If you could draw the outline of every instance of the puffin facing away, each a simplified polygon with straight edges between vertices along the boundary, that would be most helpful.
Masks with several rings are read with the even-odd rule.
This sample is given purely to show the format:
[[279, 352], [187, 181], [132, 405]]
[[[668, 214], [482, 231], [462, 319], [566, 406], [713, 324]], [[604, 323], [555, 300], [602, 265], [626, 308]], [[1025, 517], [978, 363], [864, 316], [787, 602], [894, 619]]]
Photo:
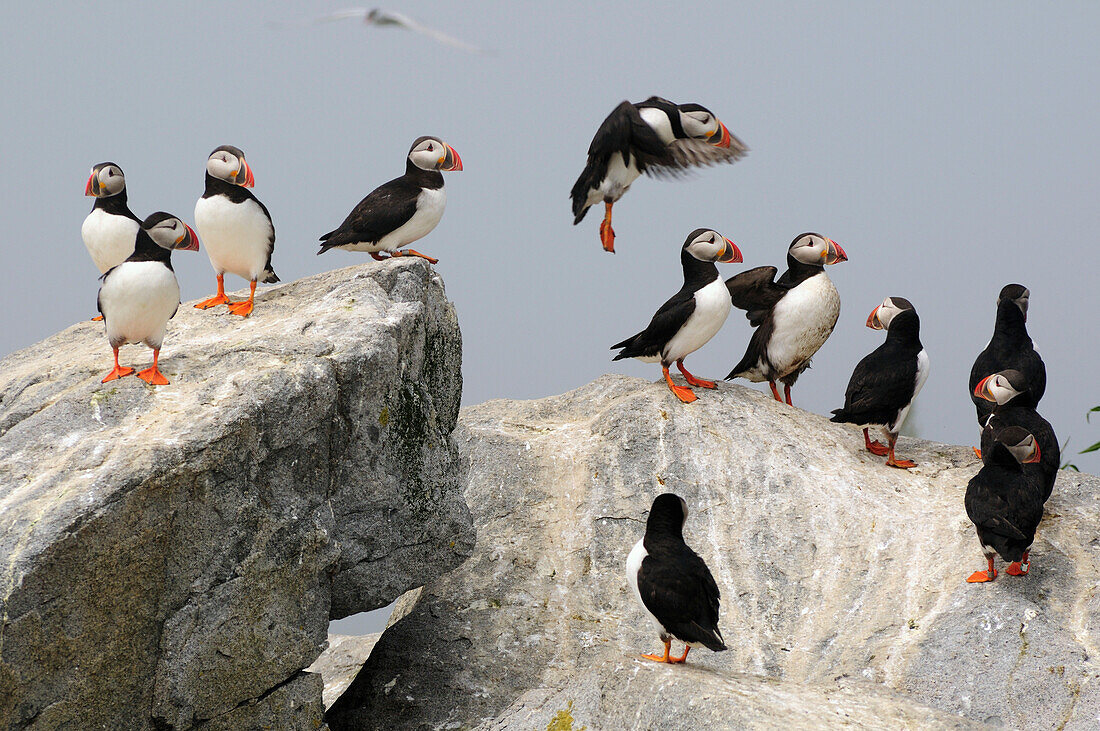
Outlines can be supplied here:
[[599, 127], [589, 147], [586, 166], [572, 188], [571, 195], [575, 226], [581, 221], [591, 206], [602, 201], [605, 205], [605, 216], [600, 226], [600, 239], [605, 250], [614, 253], [614, 232], [611, 225], [612, 207], [642, 173], [657, 176], [676, 177], [690, 168], [725, 162], [732, 163], [744, 156], [748, 150], [709, 110], [697, 104], [675, 104], [665, 99], [654, 96], [636, 105], [625, 100], [617, 106]]
[[[216, 275], [217, 294], [195, 305], [200, 310], [227, 303], [230, 313], [247, 317], [253, 310], [257, 282], [274, 283], [280, 281], [270, 265], [276, 237], [269, 210], [247, 189], [254, 186], [253, 172], [240, 148], [224, 145], [215, 149], [208, 158], [204, 193], [195, 206], [195, 223], [206, 246], [207, 253]], [[227, 271], [251, 282], [248, 301], [231, 303], [224, 290], [224, 275]]]
[[[887, 457], [886, 465], [906, 469], [916, 466], [911, 460], [896, 460], [894, 451], [899, 432], [914, 400], [928, 377], [929, 359], [919, 339], [919, 319], [912, 304], [902, 297], [887, 297], [869, 316], [866, 324], [869, 328], [887, 330], [886, 341], [857, 364], [847, 388], [844, 407], [833, 411], [832, 422], [862, 425], [866, 449], [874, 454]], [[881, 425], [888, 440], [888, 448], [869, 438], [868, 425]]]
[[777, 267], [758, 267], [741, 273], [726, 281], [733, 305], [743, 310], [755, 330], [743, 357], [726, 378], [744, 377], [753, 382], [768, 381], [774, 398], [782, 402], [775, 383], [779, 379], [784, 383], [787, 404], [791, 405], [791, 388], [834, 329], [840, 310], [840, 297], [823, 267], [847, 260], [846, 252], [835, 241], [815, 233], [804, 233], [795, 238], [787, 252], [787, 270], [776, 282]]
[[[720, 593], [716, 583], [706, 564], [683, 540], [683, 527], [688, 513], [686, 503], [680, 496], [665, 492], [655, 498], [648, 517], [645, 534], [632, 549], [627, 560], [626, 574], [633, 593], [657, 624], [659, 636], [664, 645], [663, 656], [647, 654], [643, 658], [666, 663], [684, 663], [691, 647], [705, 646], [716, 653], [727, 649], [718, 626]], [[683, 656], [670, 657], [672, 637], [685, 643]]]
[[322, 243], [318, 255], [336, 247], [349, 251], [367, 251], [376, 260], [385, 260], [380, 252], [388, 252], [392, 256], [418, 256], [434, 264], [438, 260], [411, 249], [399, 250], [431, 232], [441, 220], [446, 202], [444, 179], [440, 171], [462, 171], [462, 160], [455, 149], [436, 137], [422, 136], [415, 140], [407, 156], [405, 174], [376, 188], [357, 205], [338, 228], [320, 237]]
[[689, 387], [673, 385], [668, 369], [674, 362], [690, 385], [712, 389], [716, 387], [714, 382], [696, 378], [683, 366], [683, 359], [709, 341], [723, 325], [731, 308], [730, 297], [714, 262], [742, 262], [742, 254], [735, 244], [713, 230], [699, 228], [689, 234], [680, 251], [685, 283], [681, 290], [660, 307], [645, 330], [612, 346], [613, 350], [622, 349], [612, 360], [632, 357], [647, 362], [660, 362], [669, 388], [685, 404], [698, 399]]
[[82, 224], [81, 232], [84, 243], [96, 266], [102, 274], [121, 263], [134, 252], [136, 237], [142, 221], [128, 208], [125, 178], [122, 169], [114, 162], [103, 162], [94, 166], [86, 184], [85, 195], [96, 198], [92, 209]]
[[168, 213], [156, 212], [144, 220], [135, 239], [135, 249], [126, 260], [104, 274], [98, 297], [98, 308], [103, 316], [106, 335], [114, 353], [114, 369], [101, 381], [106, 382], [132, 374], [135, 370], [119, 365], [119, 349], [124, 344], [141, 342], [153, 349], [153, 363], [151, 367], [138, 373], [138, 377], [151, 384], [168, 385], [168, 381], [158, 370], [159, 351], [165, 335], [167, 323], [174, 315], [180, 303], [179, 287], [170, 260], [172, 249], [195, 251], [199, 250], [199, 241], [193, 230], [177, 218]]
[[1002, 289], [998, 298], [994, 333], [988, 345], [977, 357], [973, 365], [969, 381], [969, 390], [975, 406], [979, 424], [984, 426], [993, 408], [992, 404], [977, 395], [976, 388], [979, 381], [994, 373], [1010, 369], [1018, 371], [1026, 378], [1029, 387], [1024, 398], [1018, 405], [1037, 406], [1045, 391], [1046, 381], [1045, 365], [1035, 348], [1026, 328], [1027, 313], [1030, 293], [1027, 288], [1019, 284], [1009, 284]]
[[998, 433], [1009, 427], [1021, 427], [1034, 436], [1041, 453], [1041, 459], [1038, 464], [1025, 466], [1025, 472], [1037, 470], [1041, 473], [1044, 486], [1043, 499], [1048, 499], [1052, 491], [1060, 464], [1060, 450], [1057, 437], [1050, 423], [1035, 411], [1028, 381], [1022, 372], [1009, 369], [986, 377], [976, 385], [973, 396], [992, 403], [993, 411], [984, 425], [981, 436], [982, 449], [977, 452], [979, 457], [990, 448]]
[[970, 584], [995, 580], [994, 555], [1012, 563], [1005, 571], [1011, 575], [1027, 575], [1029, 568], [1029, 552], [1038, 526], [1043, 516], [1043, 488], [1039, 474], [1025, 470], [1023, 466], [1040, 462], [1041, 451], [1034, 436], [1021, 427], [1009, 427], [998, 432], [991, 447], [983, 453], [983, 467], [968, 484], [965, 496], [965, 506], [968, 517], [975, 524], [977, 535], [988, 563], [987, 570], [974, 572], [966, 579]]

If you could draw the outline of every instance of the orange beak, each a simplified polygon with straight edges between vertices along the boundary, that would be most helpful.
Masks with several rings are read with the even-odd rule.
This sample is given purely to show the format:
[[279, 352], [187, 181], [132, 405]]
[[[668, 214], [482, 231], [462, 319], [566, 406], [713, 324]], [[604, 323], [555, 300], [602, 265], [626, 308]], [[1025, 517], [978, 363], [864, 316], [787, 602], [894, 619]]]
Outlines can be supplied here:
[[[444, 145], [447, 151], [447, 155], [444, 161], [444, 167], [439, 168], [442, 170], [449, 171], [462, 171], [463, 167], [461, 159], [459, 155], [455, 149], [449, 145], [445, 144]], [[448, 167], [446, 160], [448, 156], [451, 160], [450, 164]]]
[[[255, 183], [252, 170], [248, 163], [242, 159], [242, 166], [245, 172], [245, 179], [241, 186], [247, 188], [253, 188]], [[237, 177], [240, 177], [239, 170]]]
[[846, 253], [838, 243], [830, 239], [826, 239], [829, 246], [828, 253], [826, 259], [826, 264], [833, 264], [846, 261], [848, 260]]
[[93, 171], [89, 177], [86, 184], [85, 192], [85, 196], [95, 196], [96, 194], [94, 188], [99, 186], [93, 185], [96, 181], [96, 173]]
[[730, 240], [724, 237], [725, 245], [717, 260], [717, 261], [727, 263], [738, 263], [743, 262], [743, 257], [741, 252], [737, 246]]
[[973, 393], [974, 396], [989, 401], [995, 401], [992, 395], [987, 388], [987, 384], [990, 379], [993, 378], [993, 374], [984, 378], [977, 384]]
[[[728, 148], [731, 143], [731, 135], [727, 127], [719, 121], [718, 123], [720, 128], [719, 132], [712, 136], [710, 142], [711, 144], [721, 148]], [[717, 136], [717, 140], [713, 139]]]
[[881, 305], [875, 308], [870, 314], [865, 325], [869, 328], [878, 330], [884, 329], [876, 316], [881, 306]]
[[199, 240], [197, 235], [191, 227], [184, 224], [187, 231], [187, 233], [183, 239], [188, 242], [186, 246], [177, 246], [177, 250], [190, 251], [199, 251]]
[[1024, 464], [1036, 463], [1040, 462], [1041, 458], [1041, 451], [1038, 444], [1036, 442], [1033, 455], [1023, 461]]

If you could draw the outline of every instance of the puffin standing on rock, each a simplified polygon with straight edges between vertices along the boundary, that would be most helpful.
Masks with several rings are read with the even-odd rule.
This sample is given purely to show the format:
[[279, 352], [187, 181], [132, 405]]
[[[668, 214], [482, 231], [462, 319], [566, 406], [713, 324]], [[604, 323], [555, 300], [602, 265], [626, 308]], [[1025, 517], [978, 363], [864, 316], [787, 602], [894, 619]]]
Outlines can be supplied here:
[[[686, 503], [680, 496], [665, 492], [654, 499], [648, 518], [644, 535], [629, 553], [626, 571], [628, 581], [635, 596], [657, 624], [660, 638], [664, 645], [664, 656], [646, 654], [641, 657], [663, 663], [684, 663], [691, 647], [705, 646], [716, 653], [727, 649], [718, 626], [720, 593], [714, 578], [703, 560], [683, 540], [683, 527], [688, 513]], [[681, 657], [670, 657], [672, 637], [686, 643]]]
[[168, 213], [156, 212], [145, 219], [136, 235], [134, 251], [127, 259], [106, 273], [99, 291], [97, 305], [103, 316], [106, 334], [114, 353], [114, 369], [101, 381], [106, 382], [135, 373], [133, 368], [119, 366], [119, 349], [123, 344], [143, 342], [153, 349], [153, 363], [151, 367], [138, 373], [138, 377], [151, 384], [166, 385], [170, 382], [158, 371], [159, 352], [165, 335], [167, 323], [174, 315], [180, 303], [180, 291], [171, 263], [171, 251], [175, 249], [193, 251], [199, 250], [199, 241], [193, 230], [177, 218]]
[[636, 358], [645, 362], [660, 362], [669, 388], [683, 403], [690, 403], [698, 399], [689, 387], [673, 385], [668, 369], [674, 362], [690, 385], [712, 389], [716, 387], [714, 382], [696, 378], [683, 365], [684, 358], [704, 345], [721, 329], [731, 309], [730, 297], [714, 262], [742, 262], [742, 254], [734, 243], [713, 230], [700, 228], [689, 234], [681, 249], [684, 284], [681, 290], [660, 307], [645, 330], [612, 346], [611, 350], [622, 349], [613, 359]]
[[1045, 366], [1026, 329], [1027, 314], [1030, 292], [1021, 284], [1010, 284], [1001, 289], [998, 299], [994, 333], [988, 345], [977, 357], [973, 365], [969, 381], [969, 390], [976, 409], [979, 424], [984, 426], [993, 408], [992, 404], [978, 395], [976, 388], [980, 381], [994, 373], [1010, 369], [1020, 372], [1026, 380], [1028, 388], [1023, 400], [1016, 404], [1036, 407], [1045, 392], [1046, 380]]
[[[247, 317], [253, 310], [257, 282], [274, 283], [280, 281], [270, 265], [276, 237], [269, 210], [247, 189], [254, 186], [254, 175], [241, 149], [228, 145], [217, 147], [208, 157], [204, 193], [195, 206], [195, 223], [206, 246], [207, 253], [216, 275], [217, 294], [195, 305], [200, 310], [227, 303], [230, 313]], [[249, 299], [243, 302], [231, 302], [224, 292], [224, 275], [227, 271], [250, 281]]]
[[438, 260], [411, 249], [399, 250], [431, 232], [441, 220], [446, 202], [444, 179], [440, 171], [461, 171], [464, 167], [456, 150], [436, 137], [422, 136], [415, 140], [407, 156], [406, 173], [376, 188], [357, 205], [338, 228], [320, 237], [322, 244], [318, 255], [336, 247], [349, 251], [367, 251], [376, 260], [386, 259], [380, 252], [387, 252], [392, 256], [417, 256], [435, 264]]
[[966, 579], [970, 584], [995, 580], [997, 574], [993, 558], [998, 555], [1011, 564], [1005, 571], [1011, 575], [1026, 575], [1029, 570], [1029, 552], [1038, 526], [1043, 516], [1044, 488], [1040, 474], [1024, 470], [1025, 465], [1039, 463], [1043, 457], [1036, 438], [1022, 427], [1009, 427], [998, 432], [990, 448], [984, 450], [982, 468], [968, 484], [965, 496], [965, 506], [968, 517], [975, 525], [977, 534], [988, 563], [987, 570], [974, 572]]
[[665, 99], [654, 96], [636, 105], [625, 100], [617, 106], [599, 127], [589, 147], [586, 166], [572, 188], [571, 195], [575, 226], [582, 220], [591, 206], [602, 201], [605, 205], [605, 216], [600, 226], [600, 239], [605, 250], [614, 253], [614, 232], [611, 225], [612, 207], [642, 173], [656, 176], [675, 177], [682, 174], [689, 168], [725, 162], [734, 163], [749, 151], [709, 110], [697, 104], [675, 104]]
[[[1034, 467], [1041, 472], [1044, 485], [1043, 501], [1050, 497], [1060, 464], [1060, 450], [1057, 437], [1050, 423], [1033, 409], [1034, 398], [1030, 392], [1030, 384], [1022, 372], [1009, 369], [986, 377], [977, 384], [972, 395], [987, 402], [992, 402], [993, 411], [986, 421], [981, 434], [982, 450], [976, 450], [980, 458], [985, 451], [990, 449], [997, 434], [1007, 427], [1021, 427], [1034, 436], [1041, 453], [1041, 461]], [[1025, 466], [1025, 471], [1031, 470], [1031, 466]]]
[[83, 241], [96, 266], [102, 274], [121, 263], [134, 252], [135, 240], [142, 221], [128, 208], [125, 177], [121, 168], [114, 162], [104, 162], [94, 166], [86, 184], [85, 195], [96, 198], [92, 209], [82, 224], [81, 231]]
[[[912, 304], [902, 297], [887, 297], [869, 316], [866, 325], [870, 328], [887, 330], [886, 341], [857, 364], [846, 391], [844, 408], [833, 410], [832, 422], [851, 423], [863, 426], [866, 450], [880, 456], [887, 455], [887, 466], [906, 469], [917, 466], [913, 461], [896, 459], [894, 451], [899, 432], [914, 400], [921, 389], [929, 373], [929, 358], [920, 341], [918, 316]], [[868, 425], [881, 425], [888, 440], [888, 448], [869, 438]]]
[[840, 313], [840, 298], [824, 267], [847, 260], [846, 252], [834, 241], [817, 233], [804, 233], [794, 239], [787, 251], [787, 271], [776, 281], [777, 268], [772, 266], [759, 267], [743, 272], [725, 281], [733, 304], [744, 311], [755, 330], [743, 357], [726, 378], [744, 377], [753, 382], [768, 380], [774, 399], [782, 402], [776, 385], [777, 380], [784, 382], [786, 403], [791, 406], [791, 389], [801, 373], [809, 367], [812, 358], [832, 333]]

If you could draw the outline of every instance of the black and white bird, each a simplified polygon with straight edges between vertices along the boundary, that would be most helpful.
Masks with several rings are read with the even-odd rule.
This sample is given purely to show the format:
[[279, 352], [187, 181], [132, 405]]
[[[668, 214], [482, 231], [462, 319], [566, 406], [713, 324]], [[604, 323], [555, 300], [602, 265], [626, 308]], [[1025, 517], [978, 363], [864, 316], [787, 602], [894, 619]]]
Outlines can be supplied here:
[[700, 228], [689, 234], [681, 249], [684, 284], [681, 290], [660, 307], [645, 330], [612, 346], [611, 350], [622, 349], [613, 359], [636, 358], [645, 362], [660, 362], [669, 388], [684, 403], [694, 402], [697, 398], [690, 388], [673, 384], [668, 368], [675, 362], [689, 385], [715, 389], [715, 382], [695, 378], [683, 365], [683, 359], [707, 343], [722, 327], [731, 309], [731, 300], [714, 262], [742, 262], [742, 254], [734, 243], [713, 230]]
[[141, 221], [128, 207], [125, 177], [121, 168], [114, 162], [103, 162], [94, 166], [86, 184], [85, 195], [96, 198], [92, 209], [82, 224], [81, 233], [84, 244], [101, 274], [118, 265], [134, 252], [135, 242]]
[[1018, 371], [1024, 375], [1029, 386], [1023, 398], [1031, 403], [1018, 402], [1018, 405], [1037, 406], [1045, 391], [1046, 381], [1045, 365], [1027, 332], [1026, 322], [1030, 293], [1027, 288], [1019, 284], [1009, 284], [1002, 289], [998, 298], [994, 333], [988, 345], [977, 357], [972, 368], [969, 381], [969, 389], [976, 411], [979, 424], [984, 425], [993, 408], [990, 402], [976, 395], [976, 387], [979, 381], [994, 373], [1010, 369]]
[[1044, 511], [1042, 478], [1036, 473], [1024, 469], [1026, 465], [1038, 463], [1042, 460], [1041, 450], [1034, 436], [1021, 427], [1009, 427], [998, 432], [990, 448], [983, 453], [983, 467], [968, 484], [965, 496], [965, 506], [968, 517], [975, 524], [977, 535], [988, 563], [987, 570], [974, 572], [967, 579], [971, 584], [995, 580], [997, 574], [993, 558], [997, 555], [1011, 564], [1005, 571], [1011, 575], [1026, 575], [1029, 569], [1029, 552]]
[[[874, 454], [887, 457], [886, 465], [907, 469], [917, 465], [913, 461], [895, 459], [894, 449], [900, 429], [929, 372], [929, 358], [920, 341], [919, 318], [912, 304], [902, 297], [887, 297], [869, 316], [866, 324], [868, 328], [888, 330], [885, 342], [857, 364], [846, 391], [844, 408], [833, 410], [832, 422], [852, 423], [863, 427], [866, 449]], [[869, 439], [868, 425], [881, 425], [889, 447]]]
[[101, 381], [106, 382], [134, 373], [134, 369], [119, 365], [119, 348], [126, 343], [144, 343], [153, 350], [153, 366], [138, 373], [138, 377], [151, 384], [166, 385], [170, 382], [158, 370], [159, 351], [162, 345], [168, 320], [173, 317], [180, 303], [180, 292], [171, 262], [171, 251], [176, 249], [194, 251], [199, 250], [199, 241], [193, 230], [176, 217], [164, 212], [156, 212], [143, 221], [135, 238], [135, 248], [126, 260], [109, 270], [103, 275], [97, 303], [104, 320], [106, 335], [114, 353], [114, 369]]
[[743, 310], [755, 330], [742, 359], [731, 371], [727, 379], [743, 377], [753, 382], [768, 381], [775, 399], [782, 402], [775, 382], [780, 379], [785, 385], [786, 404], [791, 404], [791, 389], [801, 373], [809, 367], [812, 358], [832, 333], [840, 313], [840, 296], [823, 267], [847, 260], [846, 252], [834, 241], [817, 233], [804, 233], [794, 239], [787, 251], [787, 271], [776, 281], [777, 268], [770, 266], [759, 267], [742, 272], [726, 281], [733, 305]]
[[[684, 541], [683, 528], [688, 512], [686, 503], [679, 495], [665, 493], [656, 497], [651, 507], [644, 536], [633, 548], [627, 558], [626, 574], [633, 593], [657, 624], [659, 636], [664, 645], [664, 656], [645, 654], [645, 658], [666, 663], [683, 663], [692, 647], [704, 646], [716, 653], [727, 649], [718, 626], [720, 591], [705, 562]], [[679, 657], [669, 657], [673, 638], [685, 643], [684, 654]]]
[[586, 166], [572, 188], [571, 195], [575, 226], [582, 220], [590, 207], [603, 201], [606, 213], [600, 227], [600, 238], [605, 251], [614, 252], [615, 235], [611, 225], [612, 207], [642, 173], [654, 176], [676, 177], [691, 168], [725, 162], [732, 163], [744, 156], [748, 150], [708, 109], [697, 104], [675, 104], [665, 99], [655, 96], [636, 104], [624, 101], [617, 106], [599, 127], [589, 147]]
[[[271, 264], [275, 240], [275, 230], [268, 209], [247, 189], [254, 186], [254, 175], [241, 149], [223, 144], [208, 156], [204, 193], [195, 206], [195, 225], [201, 236], [217, 280], [217, 294], [195, 305], [200, 310], [227, 303], [230, 313], [247, 317], [253, 310], [257, 282], [274, 283], [280, 281]], [[247, 301], [231, 302], [224, 291], [224, 273], [232, 273], [250, 282], [250, 293]]]
[[1008, 369], [986, 377], [977, 384], [972, 395], [990, 403], [994, 407], [982, 430], [980, 455], [990, 448], [997, 434], [1006, 428], [1021, 427], [1034, 436], [1041, 453], [1041, 460], [1033, 467], [1041, 472], [1044, 485], [1044, 501], [1051, 495], [1060, 464], [1060, 450], [1057, 437], [1050, 423], [1033, 408], [1034, 398], [1030, 393], [1030, 385], [1025, 375], [1020, 371]]
[[405, 174], [376, 188], [357, 205], [338, 228], [321, 236], [322, 244], [318, 254], [337, 248], [349, 251], [366, 251], [376, 260], [386, 259], [380, 252], [387, 252], [392, 256], [419, 256], [434, 264], [438, 260], [411, 249], [399, 250], [431, 232], [441, 220], [446, 204], [443, 171], [462, 171], [462, 161], [456, 150], [435, 136], [421, 136], [415, 140], [407, 156]]

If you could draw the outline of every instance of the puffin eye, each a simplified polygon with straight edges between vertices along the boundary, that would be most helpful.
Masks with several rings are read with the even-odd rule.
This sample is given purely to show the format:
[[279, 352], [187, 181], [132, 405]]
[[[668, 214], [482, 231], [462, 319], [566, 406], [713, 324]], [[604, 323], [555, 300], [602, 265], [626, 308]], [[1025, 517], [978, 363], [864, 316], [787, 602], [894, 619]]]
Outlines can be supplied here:
[[434, 147], [431, 143], [426, 150], [430, 152], [434, 151]]

